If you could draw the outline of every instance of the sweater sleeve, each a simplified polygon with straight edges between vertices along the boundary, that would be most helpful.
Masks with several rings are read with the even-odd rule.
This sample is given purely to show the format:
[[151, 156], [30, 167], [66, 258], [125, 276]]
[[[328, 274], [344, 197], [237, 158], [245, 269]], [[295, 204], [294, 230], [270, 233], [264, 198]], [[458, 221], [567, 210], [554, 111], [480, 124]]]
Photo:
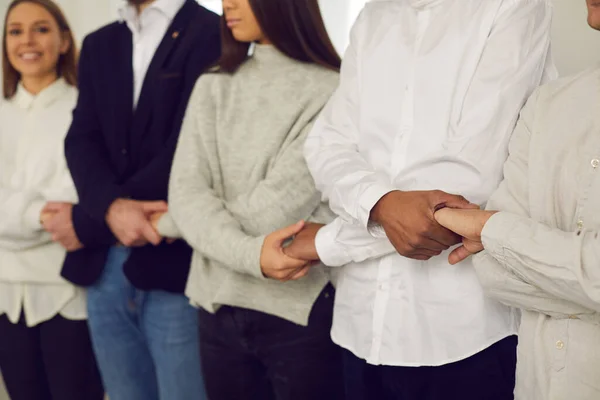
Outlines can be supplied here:
[[42, 244], [50, 241], [50, 237], [42, 228], [40, 221], [41, 212], [47, 201], [41, 192], [30, 190], [20, 190], [4, 187], [0, 187], [0, 222], [0, 246], [9, 250], [22, 250]]
[[261, 272], [260, 258], [264, 237], [247, 235], [240, 224], [227, 210], [223, 201], [213, 189], [210, 166], [208, 162], [207, 152], [203, 138], [206, 135], [215, 135], [216, 125], [216, 109], [211, 93], [211, 83], [215, 75], [205, 75], [199, 79], [191, 98], [183, 125], [174, 159], [169, 186], [169, 194], [170, 214], [185, 239], [193, 248], [204, 256], [226, 265], [234, 271], [262, 279], [266, 279]]
[[303, 219], [307, 221], [320, 204], [320, 195], [316, 188], [303, 156], [303, 147], [307, 136], [312, 127], [314, 121], [331, 93], [325, 93], [318, 98], [304, 111], [270, 169], [263, 180], [249, 191], [232, 200], [225, 203], [225, 207], [242, 226], [246, 232], [257, 235], [275, 231]]

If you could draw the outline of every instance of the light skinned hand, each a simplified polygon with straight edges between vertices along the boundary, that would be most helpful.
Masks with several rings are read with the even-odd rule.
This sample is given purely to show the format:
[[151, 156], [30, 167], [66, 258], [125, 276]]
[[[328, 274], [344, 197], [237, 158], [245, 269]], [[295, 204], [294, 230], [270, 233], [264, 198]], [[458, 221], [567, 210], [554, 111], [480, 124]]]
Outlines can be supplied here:
[[69, 252], [72, 252], [83, 248], [83, 245], [78, 238], [73, 225], [72, 216], [72, 212], [73, 204], [62, 202], [48, 202], [42, 211], [40, 218], [44, 229], [52, 235], [52, 240], [58, 243]]
[[485, 225], [491, 216], [495, 214], [495, 211], [455, 209], [445, 208], [435, 212], [435, 218], [439, 224], [461, 236], [462, 238], [462, 245], [452, 251], [448, 258], [449, 264], [454, 265], [485, 249], [481, 239], [481, 234]]
[[264, 275], [267, 277], [281, 281], [287, 281], [299, 279], [307, 275], [310, 268], [310, 263], [304, 260], [301, 260], [290, 257], [284, 253], [283, 244], [286, 240], [296, 235], [306, 226], [304, 220], [297, 223], [276, 231], [267, 236], [264, 241], [260, 258], [261, 269]]
[[125, 199], [117, 199], [111, 205], [107, 213], [106, 220], [108, 225], [121, 244], [127, 247], [136, 247], [143, 246], [150, 243], [156, 246], [160, 244], [162, 238], [153, 227], [149, 217], [156, 212], [168, 212], [168, 206], [166, 202], [162, 201], [140, 201]]
[[427, 260], [440, 254], [452, 246], [461, 242], [460, 236], [440, 225], [434, 217], [434, 213], [441, 208], [446, 207], [462, 209], [479, 209], [477, 205], [471, 203], [462, 196], [450, 194], [439, 190], [432, 191], [392, 191], [381, 198], [372, 209], [370, 219], [382, 226], [388, 238], [400, 255], [417, 260]]

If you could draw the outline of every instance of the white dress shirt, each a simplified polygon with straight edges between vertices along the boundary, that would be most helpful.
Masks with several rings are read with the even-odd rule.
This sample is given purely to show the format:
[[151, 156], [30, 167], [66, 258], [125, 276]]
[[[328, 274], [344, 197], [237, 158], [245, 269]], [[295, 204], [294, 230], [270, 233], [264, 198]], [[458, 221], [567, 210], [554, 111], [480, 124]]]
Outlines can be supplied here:
[[121, 18], [127, 25], [132, 32], [133, 36], [133, 61], [134, 83], [134, 108], [136, 107], [141, 93], [146, 74], [151, 63], [155, 53], [174, 18], [185, 3], [185, 0], [157, 0], [146, 7], [139, 15], [136, 6], [128, 4], [120, 10]]
[[41, 210], [48, 201], [77, 202], [77, 195], [64, 156], [64, 139], [71, 122], [71, 114], [77, 99], [77, 90], [60, 79], [35, 96], [29, 93], [20, 84], [14, 97], [0, 103], [0, 315], [5, 314], [12, 323], [18, 322], [23, 311], [27, 326], [34, 326], [59, 314], [68, 319], [77, 320], [86, 319], [86, 298], [84, 290], [73, 285], [61, 278], [60, 273], [66, 252], [59, 244], [52, 242], [49, 234], [43, 230], [40, 221]]
[[380, 227], [369, 222], [371, 209], [383, 195], [393, 190], [413, 191], [438, 189], [463, 195], [472, 202], [483, 205], [502, 179], [502, 167], [507, 155], [507, 145], [521, 108], [528, 97], [543, 79], [555, 74], [550, 58], [551, 6], [549, 0], [379, 0], [367, 4], [353, 29], [350, 45], [343, 63], [340, 86], [325, 109], [306, 143], [305, 154], [317, 186], [339, 218], [318, 232], [316, 244], [320, 258], [326, 265], [342, 267], [338, 279], [332, 336], [334, 341], [372, 364], [411, 366], [434, 366], [453, 362], [473, 355], [517, 331], [518, 313], [485, 296], [470, 262], [449, 266], [446, 253], [425, 262], [405, 258], [396, 253]]
[[529, 101], [523, 112], [510, 144], [510, 155], [504, 167], [504, 181], [488, 202], [488, 209], [501, 210], [489, 220], [481, 234], [486, 250], [475, 257], [474, 265], [487, 294], [506, 304], [522, 309], [518, 351], [516, 400], [600, 400], [600, 238], [600, 69], [596, 68], [542, 87]]

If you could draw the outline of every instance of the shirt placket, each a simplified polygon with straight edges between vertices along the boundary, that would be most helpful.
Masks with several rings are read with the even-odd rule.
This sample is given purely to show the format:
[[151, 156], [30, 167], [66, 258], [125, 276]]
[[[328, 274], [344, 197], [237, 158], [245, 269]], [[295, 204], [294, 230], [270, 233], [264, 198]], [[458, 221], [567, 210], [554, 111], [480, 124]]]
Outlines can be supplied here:
[[[394, 147], [391, 159], [391, 178], [398, 176], [406, 165], [406, 160], [409, 145], [414, 126], [414, 103], [416, 71], [419, 51], [429, 19], [429, 11], [418, 12], [417, 19], [417, 33], [413, 50], [411, 65], [408, 69], [409, 75], [406, 81], [400, 113], [400, 126], [394, 142]], [[381, 260], [378, 270], [377, 285], [375, 293], [373, 312], [371, 352], [368, 361], [376, 365], [380, 363], [386, 313], [391, 291], [390, 279], [393, 265], [393, 258], [388, 257]], [[397, 318], [401, 309], [394, 310]]]

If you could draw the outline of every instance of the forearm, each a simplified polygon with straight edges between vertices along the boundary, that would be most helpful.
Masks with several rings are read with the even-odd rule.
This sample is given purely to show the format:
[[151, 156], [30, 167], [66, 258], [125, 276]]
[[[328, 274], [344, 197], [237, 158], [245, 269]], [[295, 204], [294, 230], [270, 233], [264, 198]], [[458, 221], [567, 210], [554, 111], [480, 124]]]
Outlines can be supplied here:
[[487, 251], [503, 266], [524, 281], [556, 297], [579, 305], [600, 312], [600, 242], [597, 232], [589, 231], [578, 233], [553, 229], [529, 218], [503, 212], [494, 215], [487, 223], [482, 233], [482, 241]]
[[360, 225], [349, 223], [340, 218], [336, 218], [334, 221], [320, 229], [315, 239], [315, 244], [319, 257], [324, 264], [330, 267], [338, 267], [343, 266], [352, 262], [359, 263], [371, 259], [375, 259], [397, 252], [389, 240], [385, 237], [378, 238], [370, 234], [366, 228]]
[[487, 252], [482, 252], [474, 257], [473, 261], [478, 277], [486, 292], [489, 296], [509, 306], [530, 311], [534, 311], [557, 318], [564, 318], [568, 316], [576, 316], [595, 313], [593, 310], [555, 296], [521, 279], [502, 265], [491, 255]]

